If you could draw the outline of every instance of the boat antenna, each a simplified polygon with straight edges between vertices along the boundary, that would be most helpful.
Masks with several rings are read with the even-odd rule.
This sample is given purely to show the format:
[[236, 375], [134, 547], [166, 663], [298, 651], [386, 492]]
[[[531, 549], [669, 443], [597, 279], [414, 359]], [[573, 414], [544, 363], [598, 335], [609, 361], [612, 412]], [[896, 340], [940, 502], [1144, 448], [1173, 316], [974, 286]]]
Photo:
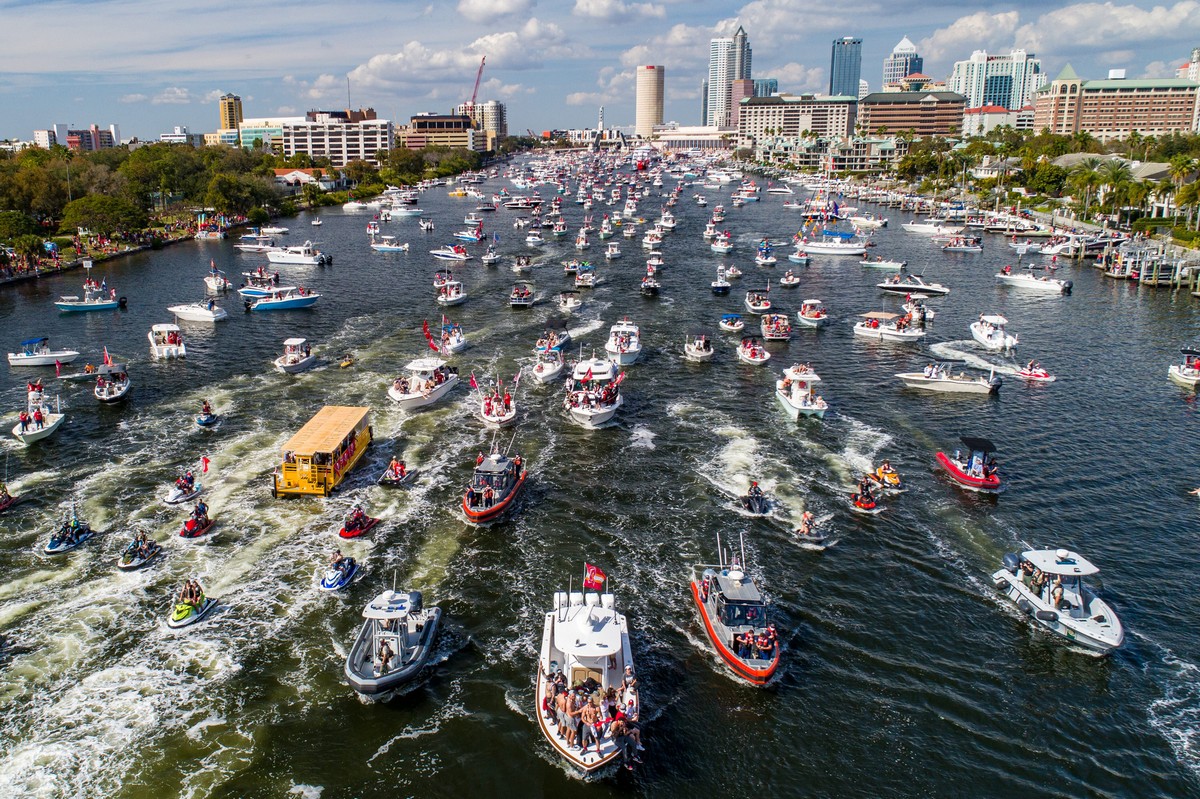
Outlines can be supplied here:
[[739, 532], [740, 561], [740, 565], [741, 563], [743, 569], [745, 568], [746, 560], [744, 552], [744, 531]]
[[506, 447], [505, 452], [506, 455], [512, 447], [515, 442], [515, 438], [517, 433], [514, 431], [512, 438], [511, 438], [508, 446]]
[[720, 533], [718, 531], [717, 535], [718, 553], [718, 566], [722, 569], [724, 565], [723, 558], [723, 553], [722, 549]]

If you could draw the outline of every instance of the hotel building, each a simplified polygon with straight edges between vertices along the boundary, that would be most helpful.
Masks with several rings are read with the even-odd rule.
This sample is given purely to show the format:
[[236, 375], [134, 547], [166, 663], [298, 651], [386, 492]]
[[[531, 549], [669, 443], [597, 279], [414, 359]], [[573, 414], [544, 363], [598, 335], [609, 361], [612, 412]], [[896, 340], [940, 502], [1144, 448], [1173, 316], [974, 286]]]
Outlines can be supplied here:
[[284, 157], [290, 157], [298, 153], [306, 153], [313, 157], [327, 157], [334, 167], [341, 167], [354, 160], [374, 161], [378, 152], [392, 149], [395, 130], [391, 121], [377, 118], [373, 108], [355, 111], [311, 111], [300, 121], [285, 122], [282, 126], [282, 148]]
[[1037, 93], [1033, 124], [1035, 130], [1049, 129], [1052, 133], [1069, 135], [1078, 132], [1087, 132], [1101, 141], [1123, 138], [1135, 131], [1141, 134], [1158, 136], [1178, 132], [1190, 132], [1197, 129], [1198, 96], [1200, 83], [1180, 78], [1129, 80], [1118, 77], [1102, 80], [1082, 80], [1068, 64], [1058, 76]]
[[894, 135], [909, 130], [918, 136], [942, 136], [959, 134], [962, 128], [966, 100], [962, 95], [954, 92], [923, 92], [883, 92], [870, 94], [859, 102], [858, 113], [858, 126], [868, 134], [877, 135], [882, 127]]

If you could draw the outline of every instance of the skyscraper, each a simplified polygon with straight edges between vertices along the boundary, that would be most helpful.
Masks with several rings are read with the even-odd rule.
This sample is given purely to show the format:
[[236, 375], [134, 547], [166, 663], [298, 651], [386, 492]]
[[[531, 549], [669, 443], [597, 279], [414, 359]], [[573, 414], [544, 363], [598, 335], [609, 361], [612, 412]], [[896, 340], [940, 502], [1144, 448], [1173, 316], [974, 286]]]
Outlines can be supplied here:
[[854, 37], [844, 37], [833, 42], [830, 72], [830, 95], [857, 97], [861, 75], [861, 56], [862, 40]]
[[219, 130], [236, 130], [243, 119], [241, 97], [233, 94], [226, 94], [219, 98], [219, 109], [220, 123]]
[[753, 96], [758, 97], [768, 97], [779, 93], [778, 79], [774, 78], [767, 78], [765, 79], [757, 79], [753, 80]]
[[733, 37], [711, 39], [710, 46], [709, 75], [705, 92], [704, 125], [727, 127], [731, 124], [731, 87], [734, 80], [750, 79], [752, 54], [744, 28], [739, 26]]
[[967, 107], [998, 106], [1012, 110], [1018, 110], [1032, 104], [1034, 94], [1043, 82], [1040, 60], [1023, 50], [1016, 49], [1005, 55], [989, 55], [983, 50], [974, 51], [968, 60], [956, 62], [947, 87], [951, 91], [964, 95], [967, 99]]
[[655, 125], [661, 125], [663, 121], [665, 68], [660, 65], [647, 65], [636, 67], [635, 135], [645, 138], [650, 137]]
[[883, 62], [883, 85], [894, 83], [911, 74], [923, 72], [923, 60], [917, 52], [916, 46], [905, 36], [894, 48], [892, 52]]

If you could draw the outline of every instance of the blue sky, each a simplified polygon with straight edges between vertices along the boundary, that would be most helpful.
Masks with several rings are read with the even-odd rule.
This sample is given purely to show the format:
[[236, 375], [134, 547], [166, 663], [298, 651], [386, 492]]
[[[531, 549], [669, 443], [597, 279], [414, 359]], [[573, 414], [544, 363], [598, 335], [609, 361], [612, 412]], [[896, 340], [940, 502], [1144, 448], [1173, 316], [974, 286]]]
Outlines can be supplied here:
[[633, 67], [649, 62], [666, 66], [666, 118], [685, 124], [698, 124], [700, 83], [705, 74], [709, 39], [744, 25], [753, 49], [754, 78], [777, 77], [781, 91], [825, 91], [831, 40], [848, 34], [863, 38], [863, 75], [875, 90], [880, 85], [881, 61], [904, 34], [917, 44], [929, 75], [943, 77], [975, 48], [1004, 51], [1016, 46], [1036, 53], [1051, 76], [1069, 61], [1083, 77], [1105, 77], [1109, 68], [1126, 68], [1129, 77], [1170, 76], [1200, 42], [1200, 0], [1153, 5], [1145, 0], [1057, 3], [1018, 0], [1003, 6], [939, 0], [757, 0], [730, 3], [707, 0], [443, 0], [434, 3], [399, 0], [362, 0], [353, 4], [284, 2], [280, 0], [212, 0], [203, 4], [162, 3], [158, 0], [0, 0], [0, 138], [30, 139], [32, 130], [54, 123], [120, 125], [123, 137], [153, 138], [179, 124], [199, 133], [217, 128], [216, 96], [229, 91], [242, 96], [246, 117], [298, 114], [312, 108], [344, 108], [349, 76], [352, 105], [374, 106], [381, 116], [403, 121], [418, 111], [445, 111], [468, 99], [481, 55], [488, 58], [478, 99], [497, 99], [508, 104], [510, 132], [595, 125], [599, 105], [604, 105], [606, 125], [633, 124]]

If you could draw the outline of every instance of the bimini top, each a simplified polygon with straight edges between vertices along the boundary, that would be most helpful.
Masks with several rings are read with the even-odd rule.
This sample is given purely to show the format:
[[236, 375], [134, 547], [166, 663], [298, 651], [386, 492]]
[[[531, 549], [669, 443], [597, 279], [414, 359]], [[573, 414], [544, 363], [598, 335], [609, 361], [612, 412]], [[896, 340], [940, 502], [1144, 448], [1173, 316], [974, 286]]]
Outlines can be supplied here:
[[[40, 337], [36, 338], [32, 338], [21, 342], [21, 347], [28, 347], [48, 342], [49, 341], [48, 337]], [[1187, 350], [1185, 350], [1185, 354], [1187, 354]]]
[[285, 340], [284, 345], [286, 347], [298, 347], [302, 346], [306, 343], [306, 339], [302, 338], [290, 338]]
[[[1186, 356], [1200, 357], [1200, 347], [1195, 346], [1181, 348], [1181, 353]], [[32, 342], [23, 342], [23, 345], [27, 345]], [[46, 341], [46, 339], [40, 339], [39, 341]]]
[[980, 320], [996, 326], [1005, 326], [1009, 321], [1004, 317], [1000, 315], [983, 315]]
[[445, 365], [445, 361], [437, 358], [420, 358], [412, 361], [405, 366], [405, 369], [412, 373], [422, 374], [425, 373], [431, 373], [437, 369]]
[[366, 407], [340, 406], [325, 406], [320, 410], [295, 434], [282, 446], [283, 452], [291, 452], [298, 455], [325, 454], [331, 453], [366, 420], [371, 409]]
[[572, 606], [568, 611], [568, 618], [564, 621], [558, 620], [554, 627], [554, 647], [565, 654], [577, 657], [605, 657], [614, 655], [621, 651], [621, 631], [615, 610], [598, 606]]
[[152, 324], [152, 332], [177, 332], [181, 329], [177, 325], [168, 323]]
[[1064, 549], [1048, 550], [1032, 550], [1023, 552], [1022, 557], [1034, 566], [1044, 572], [1050, 574], [1059, 574], [1067, 576], [1085, 576], [1098, 573], [1099, 569], [1077, 553]]
[[722, 321], [731, 321], [740, 320], [740, 314], [728, 313], [730, 314], [724, 314], [720, 317]]
[[990, 440], [976, 437], [962, 436], [960, 439], [961, 443], [971, 451], [980, 451], [986, 453], [991, 453], [997, 451], [996, 448]]
[[403, 619], [407, 617], [411, 609], [410, 598], [409, 594], [389, 590], [385, 590], [371, 601], [363, 610], [362, 617], [370, 619], [386, 620]]
[[867, 312], [869, 313], [860, 314], [861, 317], [868, 319], [873, 319], [883, 321], [891, 321], [899, 318], [899, 314], [887, 312]]

